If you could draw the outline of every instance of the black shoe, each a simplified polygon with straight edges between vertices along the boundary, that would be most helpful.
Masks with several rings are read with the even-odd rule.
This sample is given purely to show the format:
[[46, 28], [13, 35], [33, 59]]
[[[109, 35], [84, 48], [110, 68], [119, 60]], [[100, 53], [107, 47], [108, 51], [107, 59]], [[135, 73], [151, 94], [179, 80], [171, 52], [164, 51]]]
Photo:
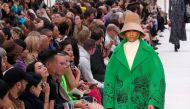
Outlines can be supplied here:
[[174, 51], [177, 52], [178, 52], [179, 46], [179, 44], [174, 44]]
[[180, 44], [177, 44], [177, 48], [180, 49]]

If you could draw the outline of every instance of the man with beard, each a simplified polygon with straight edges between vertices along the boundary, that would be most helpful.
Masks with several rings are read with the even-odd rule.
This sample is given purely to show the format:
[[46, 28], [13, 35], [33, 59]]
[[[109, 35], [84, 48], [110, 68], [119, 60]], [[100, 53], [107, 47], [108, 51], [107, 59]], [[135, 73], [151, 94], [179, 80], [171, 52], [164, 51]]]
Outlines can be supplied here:
[[10, 88], [9, 92], [9, 96], [8, 94], [10, 101], [11, 99], [14, 108], [12, 109], [25, 109], [25, 107], [23, 101], [19, 100], [19, 98], [18, 98], [24, 91], [28, 82], [27, 83], [28, 79], [28, 75], [27, 77], [26, 72], [25, 72], [20, 69], [16, 68], [12, 68], [8, 70], [7, 70], [4, 75], [3, 78], [6, 81]]

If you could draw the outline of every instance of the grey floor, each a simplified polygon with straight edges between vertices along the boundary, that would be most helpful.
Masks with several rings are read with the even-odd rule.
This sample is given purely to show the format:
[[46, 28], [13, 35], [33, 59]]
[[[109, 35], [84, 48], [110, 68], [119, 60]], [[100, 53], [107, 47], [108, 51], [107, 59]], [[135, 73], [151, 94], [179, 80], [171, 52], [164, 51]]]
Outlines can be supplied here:
[[164, 37], [160, 37], [160, 42], [163, 44], [158, 46], [159, 49], [157, 50], [159, 53], [159, 55], [163, 63], [165, 71], [166, 81], [167, 86], [166, 89], [165, 109], [190, 109], [190, 24], [188, 24], [187, 26], [186, 24], [187, 35], [188, 41], [181, 42], [181, 47], [179, 51], [180, 52], [174, 52], [174, 47], [169, 41], [170, 30], [168, 29], [163, 32]]

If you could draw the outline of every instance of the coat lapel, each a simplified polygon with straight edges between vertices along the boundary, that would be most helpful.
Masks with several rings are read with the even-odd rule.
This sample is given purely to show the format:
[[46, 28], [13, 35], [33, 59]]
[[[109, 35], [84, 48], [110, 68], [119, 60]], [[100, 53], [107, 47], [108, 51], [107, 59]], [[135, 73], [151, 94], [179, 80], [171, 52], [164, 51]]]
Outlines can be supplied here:
[[129, 67], [126, 56], [125, 57], [124, 48], [123, 46], [125, 42], [126, 44], [126, 40], [123, 40], [119, 46], [120, 47], [116, 48], [115, 52], [114, 52], [117, 60], [123, 65], [127, 68], [128, 71], [130, 71]]
[[129, 71], [132, 71], [147, 58], [150, 56], [148, 55], [151, 50], [148, 48], [146, 43], [141, 39], [140, 40], [140, 44], [138, 49], [133, 63], [132, 68], [131, 70], [129, 68], [128, 62], [124, 52], [124, 48], [123, 46], [127, 41], [125, 38], [121, 43], [115, 50], [114, 52], [117, 60], [123, 65], [127, 68], [128, 72]]
[[147, 58], [150, 56], [148, 55], [149, 53], [145, 51], [149, 49], [145, 46], [147, 46], [145, 42], [141, 39], [140, 40], [140, 44], [135, 57], [132, 67], [131, 71], [132, 71], [140, 64]]

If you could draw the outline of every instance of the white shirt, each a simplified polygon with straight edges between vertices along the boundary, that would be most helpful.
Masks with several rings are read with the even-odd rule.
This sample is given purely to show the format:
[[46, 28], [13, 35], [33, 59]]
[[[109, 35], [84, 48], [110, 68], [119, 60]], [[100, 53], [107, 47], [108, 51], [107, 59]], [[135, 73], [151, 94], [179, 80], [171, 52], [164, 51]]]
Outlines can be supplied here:
[[123, 45], [124, 47], [125, 57], [126, 55], [127, 60], [130, 70], [131, 70], [135, 57], [140, 44], [139, 40], [134, 41], [136, 42], [128, 42]]
[[107, 34], [106, 33], [105, 40], [105, 46], [111, 43], [109, 42], [113, 40], [115, 41], [115, 45], [112, 45], [111, 50], [112, 51], [113, 51], [117, 44], [118, 45], [120, 42], [120, 40], [118, 36], [115, 37], [115, 39], [113, 39]]
[[81, 72], [84, 79], [89, 82], [94, 83], [98, 83], [97, 87], [102, 88], [103, 88], [103, 83], [100, 82], [93, 78], [93, 75], [91, 70], [90, 59], [90, 54], [81, 46], [79, 46], [80, 57], [79, 64], [79, 68]]

